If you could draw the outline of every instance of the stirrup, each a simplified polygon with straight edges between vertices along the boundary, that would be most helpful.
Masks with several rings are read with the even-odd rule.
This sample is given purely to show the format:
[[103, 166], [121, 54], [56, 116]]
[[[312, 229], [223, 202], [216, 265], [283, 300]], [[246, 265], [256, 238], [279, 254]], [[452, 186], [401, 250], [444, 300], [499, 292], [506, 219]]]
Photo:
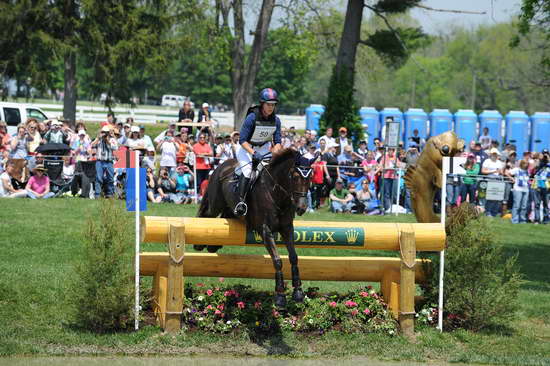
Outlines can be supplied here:
[[[245, 216], [247, 213], [248, 208], [246, 203], [243, 201], [239, 201], [241, 202], [238, 202], [234, 209], [234, 214], [237, 216]], [[243, 214], [242, 212], [241, 214], [241, 210], [244, 210]]]

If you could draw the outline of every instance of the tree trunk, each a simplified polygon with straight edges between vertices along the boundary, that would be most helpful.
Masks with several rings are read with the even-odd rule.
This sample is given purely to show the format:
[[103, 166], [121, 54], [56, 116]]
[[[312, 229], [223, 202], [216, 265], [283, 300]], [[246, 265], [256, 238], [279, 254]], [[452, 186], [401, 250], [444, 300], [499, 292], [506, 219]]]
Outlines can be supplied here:
[[74, 124], [76, 119], [77, 88], [76, 73], [76, 56], [74, 52], [70, 51], [66, 53], [64, 60], [64, 104], [63, 117], [71, 121], [71, 124]]
[[355, 63], [357, 47], [360, 40], [361, 25], [364, 5], [364, 0], [348, 0], [344, 28], [341, 38], [340, 45], [337, 58], [336, 71], [339, 72], [343, 70], [343, 68], [348, 69], [345, 71], [353, 71]]
[[262, 55], [267, 37], [268, 30], [276, 0], [263, 0], [262, 6], [254, 35], [254, 39], [247, 64], [245, 66], [245, 50], [244, 21], [242, 9], [242, 0], [234, 0], [233, 8], [235, 36], [233, 41], [232, 58], [233, 63], [231, 75], [232, 83], [232, 94], [234, 117], [234, 126], [236, 130], [239, 130], [244, 120], [247, 109], [253, 101], [254, 86], [259, 69]]

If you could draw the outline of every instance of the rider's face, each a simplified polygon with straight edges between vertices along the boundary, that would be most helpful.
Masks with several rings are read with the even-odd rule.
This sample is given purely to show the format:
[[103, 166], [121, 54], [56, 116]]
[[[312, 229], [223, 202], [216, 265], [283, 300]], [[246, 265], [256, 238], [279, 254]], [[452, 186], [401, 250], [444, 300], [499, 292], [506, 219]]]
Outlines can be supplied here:
[[275, 104], [269, 103], [263, 103], [262, 106], [262, 110], [263, 114], [267, 116], [271, 115], [274, 111], [275, 107]]

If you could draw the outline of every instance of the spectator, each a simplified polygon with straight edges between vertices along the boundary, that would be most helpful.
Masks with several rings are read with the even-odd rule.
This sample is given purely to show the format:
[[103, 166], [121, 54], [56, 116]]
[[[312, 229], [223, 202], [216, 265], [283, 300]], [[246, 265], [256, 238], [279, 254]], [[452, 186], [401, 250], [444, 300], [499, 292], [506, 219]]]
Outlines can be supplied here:
[[371, 190], [370, 184], [368, 179], [362, 180], [361, 190], [357, 191], [356, 195], [357, 205], [357, 211], [364, 214], [373, 215], [380, 214], [379, 206], [379, 202], [376, 198], [376, 194]]
[[170, 122], [169, 127], [167, 130], [165, 130], [158, 135], [154, 140], [155, 144], [159, 145], [165, 138], [166, 135], [168, 131], [171, 131], [173, 137], [175, 135], [176, 129], [176, 122]]
[[188, 166], [183, 165], [179, 165], [176, 170], [176, 172], [172, 178], [175, 180], [175, 193], [172, 194], [172, 201], [178, 204], [191, 203], [192, 200], [191, 195], [193, 187], [192, 184], [193, 176]]
[[[535, 170], [533, 182], [533, 196], [535, 215], [535, 223], [539, 223], [541, 221], [545, 224], [550, 223], [550, 218], [548, 205], [549, 203], [550, 181], [550, 152], [545, 148], [540, 155], [540, 160], [538, 165]], [[542, 217], [540, 217], [540, 207], [542, 204]]]
[[10, 147], [11, 153], [11, 157], [15, 159], [24, 159], [27, 157], [28, 153], [27, 145], [30, 139], [30, 137], [27, 133], [26, 129], [23, 125], [19, 125], [17, 129], [17, 134], [11, 138]]
[[353, 151], [351, 145], [346, 145], [344, 148], [344, 153], [338, 156], [338, 163], [340, 171], [340, 178], [344, 180], [345, 182], [349, 184], [349, 182], [354, 182], [363, 175], [360, 171], [354, 167]]
[[367, 154], [366, 158], [361, 162], [361, 166], [363, 167], [363, 176], [367, 177], [368, 181], [370, 182], [374, 182], [375, 177], [378, 172], [378, 164], [376, 160], [374, 158], [374, 152], [370, 150]]
[[318, 144], [319, 148], [318, 150], [321, 155], [328, 151], [327, 150], [326, 140], [319, 140]]
[[111, 130], [112, 129], [115, 127], [115, 118], [114, 113], [110, 112], [107, 115], [107, 121], [102, 122], [100, 123], [100, 127], [102, 128], [106, 126]]
[[226, 135], [224, 136], [223, 137], [223, 142], [216, 146], [216, 157], [219, 158], [219, 164], [223, 163], [224, 162], [229, 159], [233, 159], [236, 157], [235, 152], [235, 147], [232, 142], [231, 139], [230, 135]]
[[203, 181], [207, 180], [211, 166], [209, 158], [213, 156], [212, 150], [209, 144], [206, 143], [206, 136], [202, 133], [199, 137], [199, 141], [193, 146], [193, 150], [195, 154], [196, 158], [196, 170], [197, 178], [196, 176], [197, 183], [197, 187], [200, 187]]
[[170, 174], [177, 165], [177, 153], [179, 149], [179, 143], [174, 139], [174, 130], [167, 130], [164, 138], [158, 146], [159, 151], [161, 152], [160, 167], [166, 169]]
[[339, 144], [339, 148], [337, 150], [337, 155], [341, 155], [344, 154], [345, 149], [346, 145], [352, 147], [352, 143], [350, 139], [347, 136], [347, 130], [344, 126], [339, 129], [339, 136], [336, 140], [336, 144], [337, 142]]
[[327, 162], [322, 160], [317, 159], [312, 165], [313, 172], [312, 181], [312, 203], [313, 209], [317, 209], [325, 202], [322, 202], [326, 196], [326, 188], [325, 179], [329, 186], [332, 181], [327, 168]]
[[92, 148], [96, 148], [96, 170], [95, 193], [95, 198], [98, 199], [103, 191], [106, 198], [112, 197], [114, 190], [114, 169], [113, 165], [114, 157], [114, 152], [118, 147], [115, 139], [109, 135], [111, 130], [108, 125], [102, 127], [98, 136], [91, 144]]
[[339, 179], [335, 184], [335, 188], [331, 190], [329, 195], [331, 202], [331, 210], [336, 213], [349, 212], [350, 213], [353, 201], [353, 197], [343, 186], [343, 181]]
[[329, 126], [326, 130], [325, 135], [320, 137], [319, 140], [320, 141], [324, 140], [327, 147], [331, 144], [329, 143], [334, 143], [335, 145], [336, 141], [335, 138], [333, 136], [333, 129], [330, 127]]
[[527, 222], [527, 204], [529, 192], [529, 174], [527, 170], [529, 164], [523, 160], [519, 162], [519, 167], [512, 168], [508, 173], [509, 176], [514, 178], [514, 183], [512, 191], [514, 196], [512, 210], [512, 218], [511, 222], [514, 224], [523, 223]]
[[81, 130], [84, 131], [85, 135], [85, 140], [90, 143], [91, 143], [91, 141], [90, 137], [87, 132], [87, 129], [85, 123], [81, 122], [78, 122], [75, 127], [75, 130], [77, 133], [73, 140], [72, 139], [71, 144], [79, 138], [78, 134]]
[[91, 153], [91, 143], [87, 140], [87, 136], [86, 131], [82, 130], [78, 130], [78, 138], [72, 143], [71, 148], [75, 156], [77, 162], [82, 161], [88, 161], [89, 157]]
[[[194, 111], [191, 107], [191, 105], [190, 101], [185, 101], [182, 106], [182, 107], [179, 111], [178, 116], [178, 120], [179, 122], [188, 123], [192, 123], [195, 117]], [[187, 132], [192, 134], [192, 131], [187, 131]]]
[[140, 138], [145, 142], [145, 146], [147, 149], [152, 148], [154, 149], [154, 146], [150, 136], [146, 135], [145, 132], [145, 128], [144, 124], [139, 126], [140, 130]]
[[340, 179], [340, 171], [338, 165], [338, 160], [336, 156], [336, 147], [339, 145], [335, 143], [330, 141], [327, 146], [327, 150], [322, 156], [322, 160], [326, 162], [328, 171], [331, 179], [327, 183], [327, 192], [330, 192], [334, 188], [336, 180]]
[[282, 128], [281, 133], [281, 147], [284, 149], [291, 147], [293, 141], [289, 134], [287, 129], [286, 128]]
[[[492, 148], [489, 152], [490, 154], [490, 158], [485, 160], [482, 165], [481, 173], [490, 177], [495, 178], [502, 177], [503, 173], [504, 164], [498, 158], [500, 154], [496, 148]], [[501, 206], [500, 201], [494, 200], [486, 200], [485, 208], [487, 216], [493, 217], [498, 216], [501, 210]]]
[[159, 194], [155, 193], [157, 192], [156, 182], [156, 178], [153, 173], [153, 168], [147, 166], [146, 171], [146, 184], [147, 196], [148, 200], [154, 203], [158, 203], [162, 202], [162, 198]]
[[50, 192], [50, 182], [48, 176], [45, 174], [46, 170], [43, 165], [38, 165], [33, 169], [33, 174], [27, 183], [26, 188], [27, 196], [32, 199], [46, 199], [54, 196], [54, 192]]
[[63, 159], [63, 163], [62, 178], [67, 181], [72, 180], [74, 176], [75, 172], [75, 164], [71, 156], [64, 156]]
[[353, 157], [359, 160], [359, 161], [363, 161], [367, 156], [368, 152], [367, 146], [367, 142], [365, 140], [361, 140], [359, 143], [359, 146], [356, 152], [353, 152]]
[[149, 168], [153, 170], [155, 169], [155, 149], [152, 147], [147, 147], [147, 151], [145, 156], [143, 158], [141, 166], [145, 168]]
[[176, 185], [175, 180], [171, 178], [167, 169], [162, 167], [159, 173], [159, 177], [157, 181], [157, 191], [161, 198], [161, 202], [171, 202], [171, 194], [175, 192]]
[[22, 198], [27, 196], [27, 191], [23, 189], [15, 189], [12, 184], [13, 175], [15, 167], [15, 162], [8, 162], [6, 166], [6, 170], [0, 175], [0, 198]]
[[28, 120], [27, 125], [27, 132], [29, 136], [27, 148], [28, 148], [28, 153], [30, 154], [34, 154], [36, 150], [41, 143], [42, 142], [42, 138], [38, 130], [38, 124], [36, 119], [32, 118]]
[[491, 142], [492, 140], [490, 135], [489, 134], [489, 130], [486, 126], [485, 128], [484, 126], [482, 135], [479, 137], [479, 141], [483, 150], [489, 150], [491, 147]]
[[408, 138], [411, 140], [411, 144], [413, 141], [416, 145], [418, 150], [421, 152], [425, 144], [425, 140], [421, 137], [420, 138], [418, 129], [414, 129], [413, 131], [413, 135], [410, 137]]
[[11, 144], [10, 146], [11, 137], [7, 131], [7, 126], [6, 122], [2, 121], [0, 121], [0, 159], [5, 155], [11, 151]]
[[69, 144], [69, 137], [66, 131], [61, 128], [63, 124], [57, 120], [53, 120], [51, 123], [51, 128], [43, 137], [43, 143]]
[[475, 204], [476, 200], [476, 188], [477, 186], [476, 179], [468, 176], [475, 176], [479, 175], [480, 171], [480, 164], [476, 163], [476, 158], [474, 154], [470, 153], [463, 167], [466, 175], [462, 180], [460, 198], [461, 196], [461, 202], [465, 202], [467, 201], [472, 204]]
[[197, 122], [201, 123], [202, 122], [210, 122], [211, 120], [211, 113], [209, 109], [209, 104], [205, 102], [205, 103], [202, 104], [201, 110], [199, 110], [197, 121]]
[[175, 140], [178, 144], [179, 142], [178, 149], [178, 150], [176, 154], [176, 160], [177, 164], [182, 164], [186, 162], [186, 159], [188, 152], [193, 148], [189, 145], [188, 140], [188, 135], [186, 131], [188, 130], [183, 127], [180, 129], [180, 133], [176, 136]]
[[140, 136], [140, 130], [138, 126], [132, 126], [130, 130], [130, 134], [126, 142], [126, 143], [128, 147], [129, 148], [133, 150], [140, 149], [146, 149], [145, 142]]
[[382, 163], [384, 168], [383, 173], [383, 201], [384, 209], [386, 212], [390, 210], [393, 203], [392, 200], [394, 185], [396, 178], [396, 171], [400, 163], [395, 154], [395, 149], [390, 148], [385, 156]]
[[488, 160], [488, 156], [486, 152], [482, 150], [482, 147], [480, 142], [475, 142], [474, 144], [474, 148], [473, 153], [476, 157], [476, 162], [480, 164], [481, 167], [487, 158]]

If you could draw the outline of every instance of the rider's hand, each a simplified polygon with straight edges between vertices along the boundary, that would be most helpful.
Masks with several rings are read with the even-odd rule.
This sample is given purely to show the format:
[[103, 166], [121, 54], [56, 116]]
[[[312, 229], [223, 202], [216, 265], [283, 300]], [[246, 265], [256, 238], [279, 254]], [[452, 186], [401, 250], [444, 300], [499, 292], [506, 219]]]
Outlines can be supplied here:
[[255, 151], [252, 157], [253, 162], [255, 163], [259, 163], [263, 159], [263, 155], [260, 153], [256, 151]]

